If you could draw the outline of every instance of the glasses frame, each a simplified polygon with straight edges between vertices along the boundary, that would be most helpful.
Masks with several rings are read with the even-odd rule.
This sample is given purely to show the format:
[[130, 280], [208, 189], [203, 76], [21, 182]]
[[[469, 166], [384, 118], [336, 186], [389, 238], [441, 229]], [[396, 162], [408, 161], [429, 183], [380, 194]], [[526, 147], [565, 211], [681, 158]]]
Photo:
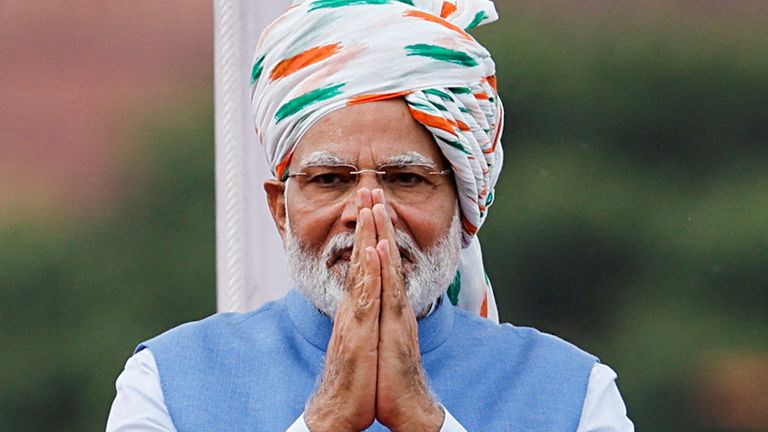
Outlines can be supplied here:
[[[356, 166], [351, 164], [333, 164], [329, 165], [314, 165], [311, 167], [332, 167], [334, 168], [345, 167], [353, 169], [350, 174], [355, 175], [359, 175], [367, 172], [379, 175], [383, 175], [387, 173], [383, 169], [390, 167], [422, 167], [428, 170], [434, 170], [434, 168], [428, 165], [420, 164], [386, 164], [374, 169], [360, 169]], [[437, 171], [427, 171], [426, 174], [433, 175], [441, 175], [445, 176], [450, 174], [452, 171], [451, 167], [446, 169]], [[308, 176], [308, 173], [299, 171], [294, 173], [287, 172], [285, 176], [286, 179], [301, 176]]]

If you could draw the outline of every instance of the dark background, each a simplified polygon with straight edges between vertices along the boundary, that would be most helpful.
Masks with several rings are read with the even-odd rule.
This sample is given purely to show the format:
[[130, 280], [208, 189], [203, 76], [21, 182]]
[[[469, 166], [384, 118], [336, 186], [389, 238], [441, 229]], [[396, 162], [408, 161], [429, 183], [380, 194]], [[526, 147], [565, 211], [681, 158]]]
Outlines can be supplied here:
[[[501, 94], [506, 106], [505, 166], [489, 218], [480, 235], [503, 320], [558, 334], [593, 353], [617, 371], [630, 416], [641, 431], [768, 431], [768, 69], [768, 5], [754, 1], [596, 2], [548, 1], [497, 2], [503, 20], [474, 32], [495, 56]], [[173, 1], [123, 6], [82, 1], [34, 3], [11, 1], [0, 6], [0, 42], [3, 101], [0, 120], [0, 431], [102, 431], [114, 393], [114, 381], [135, 344], [181, 322], [200, 318], [215, 311], [215, 265], [211, 5], [202, 1]]]

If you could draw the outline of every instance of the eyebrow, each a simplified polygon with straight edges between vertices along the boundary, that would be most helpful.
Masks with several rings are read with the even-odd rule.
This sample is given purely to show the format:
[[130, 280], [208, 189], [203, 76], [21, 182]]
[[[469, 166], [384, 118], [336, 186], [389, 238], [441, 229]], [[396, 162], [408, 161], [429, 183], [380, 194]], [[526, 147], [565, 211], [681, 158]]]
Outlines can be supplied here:
[[[427, 157], [416, 151], [412, 151], [401, 154], [389, 156], [383, 161], [381, 165], [423, 165], [434, 169], [437, 165], [432, 159]], [[308, 167], [312, 166], [341, 165], [356, 165], [352, 162], [344, 159], [334, 153], [327, 151], [317, 151], [310, 154], [301, 161], [302, 165]]]
[[301, 164], [304, 166], [311, 166], [334, 165], [353, 165], [353, 163], [349, 161], [343, 159], [337, 155], [329, 151], [317, 151], [310, 154], [302, 160]]
[[433, 160], [415, 151], [411, 151], [403, 154], [390, 156], [384, 160], [382, 165], [422, 165], [427, 166], [433, 169], [437, 166]]

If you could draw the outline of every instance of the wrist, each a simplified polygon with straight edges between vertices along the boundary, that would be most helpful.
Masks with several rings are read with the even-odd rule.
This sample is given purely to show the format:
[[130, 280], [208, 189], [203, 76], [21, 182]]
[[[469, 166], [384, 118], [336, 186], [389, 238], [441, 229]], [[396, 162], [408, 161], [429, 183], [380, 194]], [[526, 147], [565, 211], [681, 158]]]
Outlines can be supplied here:
[[443, 425], [445, 417], [445, 413], [442, 407], [430, 398], [429, 400], [415, 406], [413, 412], [400, 424], [391, 428], [392, 432], [439, 432]]
[[343, 421], [343, 417], [339, 415], [340, 411], [331, 407], [334, 404], [325, 403], [321, 401], [312, 400], [308, 405], [303, 416], [306, 425], [310, 432], [342, 431], [343, 432], [355, 430], [349, 423]]
[[336, 418], [330, 416], [316, 415], [312, 413], [305, 413], [304, 418], [305, 425], [310, 432], [329, 432], [334, 431], [351, 432], [355, 430], [350, 425], [343, 422]]

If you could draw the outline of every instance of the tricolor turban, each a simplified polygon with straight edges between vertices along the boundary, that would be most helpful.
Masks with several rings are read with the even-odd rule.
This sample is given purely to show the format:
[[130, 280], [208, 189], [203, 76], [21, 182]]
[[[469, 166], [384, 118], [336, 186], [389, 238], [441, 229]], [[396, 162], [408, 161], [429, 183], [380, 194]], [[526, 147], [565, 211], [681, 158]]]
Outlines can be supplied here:
[[463, 230], [461, 260], [458, 272], [448, 292], [451, 301], [461, 307], [498, 321], [493, 293], [483, 267], [481, 251], [476, 235], [493, 200], [493, 192], [502, 164], [501, 132], [503, 123], [503, 109], [496, 90], [495, 66], [488, 51], [466, 32], [475, 26], [495, 21], [497, 16], [493, 2], [486, 0], [296, 0], [290, 9], [265, 29], [258, 43], [251, 73], [251, 101], [256, 130], [274, 175], [283, 180], [296, 145], [314, 123], [332, 111], [349, 105], [398, 97], [404, 98], [414, 118], [427, 128], [452, 168], [457, 187]]

